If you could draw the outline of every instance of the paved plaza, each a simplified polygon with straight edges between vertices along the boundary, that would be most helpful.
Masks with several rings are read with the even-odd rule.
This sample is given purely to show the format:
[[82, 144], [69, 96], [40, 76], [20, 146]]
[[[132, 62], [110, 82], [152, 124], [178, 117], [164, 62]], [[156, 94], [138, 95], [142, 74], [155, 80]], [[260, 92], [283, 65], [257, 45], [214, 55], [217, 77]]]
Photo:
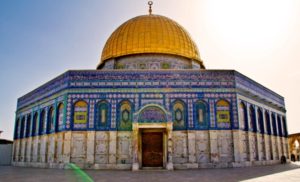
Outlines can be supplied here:
[[[182, 170], [167, 171], [161, 170], [153, 171], [140, 171], [136, 172], [128, 171], [98, 170], [86, 170], [82, 171], [74, 170], [47, 169], [14, 167], [10, 166], [0, 166], [0, 181], [25, 181], [59, 182], [72, 181], [89, 181], [86, 179], [93, 179], [94, 181], [109, 182], [113, 181], [132, 182], [143, 182], [152, 181], [156, 182], [165, 181], [178, 182], [199, 181], [203, 182], [210, 181], [226, 182], [241, 181], [258, 181], [265, 182], [269, 181], [274, 182], [291, 181], [300, 182], [300, 163], [290, 163], [292, 164], [281, 165], [263, 166], [240, 168], [212, 169]], [[85, 172], [90, 178], [84, 175]]]

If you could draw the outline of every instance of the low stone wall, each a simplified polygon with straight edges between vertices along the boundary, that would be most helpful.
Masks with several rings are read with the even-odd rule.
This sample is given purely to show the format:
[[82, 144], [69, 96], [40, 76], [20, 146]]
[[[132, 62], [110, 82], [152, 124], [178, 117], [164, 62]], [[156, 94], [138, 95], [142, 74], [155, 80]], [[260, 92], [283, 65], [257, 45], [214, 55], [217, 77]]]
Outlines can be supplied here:
[[[16, 166], [48, 168], [62, 168], [67, 169], [69, 164], [73, 163], [82, 168], [91, 169], [114, 169], [131, 170], [133, 161], [133, 133], [129, 131], [70, 131], [28, 138], [14, 141], [13, 163], [12, 164]], [[243, 167], [261, 165], [268, 165], [280, 163], [280, 157], [288, 154], [286, 146], [287, 144], [286, 138], [259, 134], [237, 130], [188, 130], [184, 131], [172, 131], [172, 155], [172, 161], [175, 169], [204, 168], [216, 168]]]
[[0, 144], [0, 165], [11, 165], [12, 153], [13, 144]]

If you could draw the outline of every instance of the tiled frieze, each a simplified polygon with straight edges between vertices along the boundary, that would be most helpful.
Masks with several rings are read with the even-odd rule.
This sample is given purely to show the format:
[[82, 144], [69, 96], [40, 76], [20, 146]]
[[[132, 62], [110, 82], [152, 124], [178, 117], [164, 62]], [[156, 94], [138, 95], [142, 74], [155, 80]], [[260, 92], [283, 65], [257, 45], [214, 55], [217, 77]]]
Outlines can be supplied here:
[[127, 88], [131, 87], [135, 88], [150, 87], [184, 87], [188, 86], [195, 87], [209, 87], [207, 88], [215, 87], [215, 88], [219, 87], [230, 88], [234, 87], [233, 71], [195, 71], [191, 70], [163, 71], [136, 71], [138, 70], [130, 71], [124, 71], [113, 70], [109, 71], [69, 71], [50, 82], [27, 94], [18, 100], [18, 109], [28, 104], [48, 97], [60, 91], [70, 88], [113, 88], [120, 87]]
[[105, 63], [104, 67], [102, 68], [107, 69], [113, 69], [111, 68], [120, 69], [134, 70], [139, 69], [148, 69], [152, 70], [159, 69], [192, 69], [190, 68], [196, 69], [200, 69], [200, 66], [198, 62], [196, 62], [192, 65], [190, 60], [182, 57], [174, 56], [170, 55], [152, 54], [141, 55], [139, 54], [138, 56], [134, 55], [120, 58], [115, 62], [114, 66], [110, 65], [112, 64], [111, 62]]
[[171, 70], [143, 71], [131, 70], [133, 71], [118, 70], [102, 71], [69, 71], [50, 82], [22, 97], [18, 101], [18, 108], [21, 108], [29, 104], [50, 96], [60, 91], [72, 88], [87, 88], [90, 92], [92, 89], [103, 88], [109, 89], [122, 88], [166, 88], [193, 88], [210, 89], [214, 88], [220, 91], [223, 89], [234, 88], [236, 84], [238, 88], [253, 92], [255, 94], [264, 94], [263, 96], [275, 103], [284, 104], [283, 98], [253, 81], [250, 82], [248, 78], [234, 71], [216, 70], [175, 70], [177, 71]]
[[156, 104], [163, 105], [164, 102], [163, 99], [142, 99], [141, 102], [141, 107], [148, 104]]
[[265, 87], [259, 84], [243, 75], [237, 72], [235, 72], [236, 78], [235, 76], [236, 82], [236, 87], [239, 89], [241, 89], [249, 92], [260, 97], [279, 105], [284, 106], [284, 98], [281, 96], [272, 91]]

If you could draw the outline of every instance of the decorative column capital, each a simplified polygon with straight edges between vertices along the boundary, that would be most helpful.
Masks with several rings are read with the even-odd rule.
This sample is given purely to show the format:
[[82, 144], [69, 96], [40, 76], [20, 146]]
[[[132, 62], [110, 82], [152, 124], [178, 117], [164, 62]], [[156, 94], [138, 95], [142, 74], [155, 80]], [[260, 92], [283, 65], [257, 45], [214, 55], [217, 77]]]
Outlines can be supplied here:
[[166, 128], [168, 133], [172, 131], [173, 129], [173, 122], [167, 122], [167, 128]]

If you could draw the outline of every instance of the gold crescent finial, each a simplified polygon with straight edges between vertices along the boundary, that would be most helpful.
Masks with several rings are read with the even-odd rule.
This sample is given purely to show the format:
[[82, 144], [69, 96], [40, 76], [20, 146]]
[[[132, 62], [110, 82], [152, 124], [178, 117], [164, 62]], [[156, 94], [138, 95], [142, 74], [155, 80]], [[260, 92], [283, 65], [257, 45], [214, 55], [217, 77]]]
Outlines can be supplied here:
[[153, 14], [152, 13], [152, 9], [153, 1], [148, 1], [149, 9], [149, 15]]

